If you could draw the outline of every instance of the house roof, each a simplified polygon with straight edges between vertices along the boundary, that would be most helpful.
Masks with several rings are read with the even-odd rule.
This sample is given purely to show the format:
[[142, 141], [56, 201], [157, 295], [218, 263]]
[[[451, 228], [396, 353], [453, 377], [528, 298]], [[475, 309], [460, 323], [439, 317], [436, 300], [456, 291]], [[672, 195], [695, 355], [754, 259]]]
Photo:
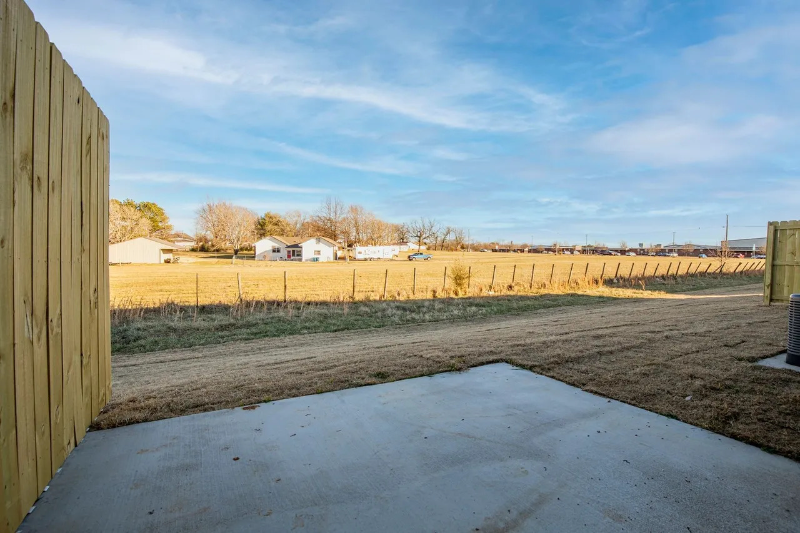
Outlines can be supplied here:
[[174, 248], [175, 244], [172, 242], [166, 240], [153, 237], [143, 237], [143, 238], [162, 244], [167, 246], [170, 248]]
[[335, 247], [339, 244], [329, 238], [316, 236], [304, 237], [293, 237], [273, 236], [269, 236], [264, 239], [273, 239], [283, 243], [288, 246], [296, 246], [311, 240], [319, 239], [325, 241]]
[[175, 249], [175, 243], [154, 237], [137, 237], [137, 238], [126, 240], [128, 241], [124, 241], [114, 244], [123, 244], [134, 241], [138, 239], [143, 239], [155, 242], [163, 245], [167, 248], [171, 249]]

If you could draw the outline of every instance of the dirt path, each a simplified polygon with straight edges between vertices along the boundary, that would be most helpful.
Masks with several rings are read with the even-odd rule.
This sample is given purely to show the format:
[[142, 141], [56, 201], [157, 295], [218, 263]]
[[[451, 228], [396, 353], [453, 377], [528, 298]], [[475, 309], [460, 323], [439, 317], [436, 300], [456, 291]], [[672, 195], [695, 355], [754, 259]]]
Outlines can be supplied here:
[[762, 307], [758, 285], [642, 300], [620, 300], [609, 304], [545, 310], [519, 316], [268, 339], [203, 347], [113, 357], [114, 393], [111, 404], [97, 420], [96, 427], [107, 427], [441, 372], [504, 360], [577, 386], [798, 458], [800, 451], [800, 373], [754, 366], [750, 362], [785, 350], [786, 308]]

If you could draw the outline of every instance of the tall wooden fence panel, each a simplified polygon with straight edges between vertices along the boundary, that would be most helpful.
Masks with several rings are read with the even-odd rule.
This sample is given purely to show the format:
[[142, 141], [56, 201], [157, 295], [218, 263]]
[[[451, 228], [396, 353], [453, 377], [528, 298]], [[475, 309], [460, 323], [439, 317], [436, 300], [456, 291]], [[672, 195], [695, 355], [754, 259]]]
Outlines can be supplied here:
[[108, 251], [109, 122], [22, 0], [0, 0], [0, 246], [0, 533], [15, 530], [71, 450], [82, 440], [88, 425], [110, 398], [110, 353]]
[[800, 293], [800, 220], [793, 221], [769, 222], [767, 237], [766, 267], [764, 281], [764, 303], [768, 305], [773, 302], [789, 302], [790, 295], [794, 293]]

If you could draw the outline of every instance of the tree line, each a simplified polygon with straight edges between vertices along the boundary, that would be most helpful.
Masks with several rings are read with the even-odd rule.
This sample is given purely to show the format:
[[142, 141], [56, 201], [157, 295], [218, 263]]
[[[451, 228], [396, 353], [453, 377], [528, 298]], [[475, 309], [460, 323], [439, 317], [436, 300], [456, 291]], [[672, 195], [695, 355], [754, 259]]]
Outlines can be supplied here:
[[[426, 246], [433, 250], [459, 250], [467, 247], [467, 232], [461, 228], [441, 224], [433, 218], [421, 217], [406, 223], [394, 223], [383, 220], [371, 211], [358, 204], [347, 204], [337, 197], [328, 195], [311, 214], [296, 209], [283, 213], [268, 211], [261, 215], [250, 209], [225, 201], [208, 201], [197, 210], [195, 221], [197, 247], [204, 251], [233, 249], [235, 253], [252, 247], [255, 242], [267, 236], [298, 237], [325, 237], [347, 246], [360, 245], [385, 245], [403, 242]], [[154, 202], [111, 199], [109, 207], [110, 242], [114, 243], [146, 236], [161, 238], [168, 240], [189, 235], [175, 233], [165, 210]]]

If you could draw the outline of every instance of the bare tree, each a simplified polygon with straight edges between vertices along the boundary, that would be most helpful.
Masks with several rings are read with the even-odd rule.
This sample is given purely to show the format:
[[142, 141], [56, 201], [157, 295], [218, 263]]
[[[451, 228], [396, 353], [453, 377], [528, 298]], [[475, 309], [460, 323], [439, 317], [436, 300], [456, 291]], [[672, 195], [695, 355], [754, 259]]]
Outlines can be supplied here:
[[625, 250], [629, 249], [628, 248], [628, 245], [626, 241], [625, 240], [621, 240], [619, 243], [619, 245], [620, 249]]
[[133, 205], [121, 202], [115, 199], [111, 199], [109, 203], [109, 239], [110, 243], [116, 243], [126, 241], [135, 238], [149, 235], [151, 224], [147, 217]]
[[208, 202], [198, 210], [196, 222], [198, 229], [210, 237], [215, 244], [225, 246], [231, 246], [235, 256], [243, 245], [253, 240], [256, 226], [257, 216], [254, 212], [241, 206], [234, 205], [228, 202]]
[[414, 239], [417, 244], [419, 250], [424, 243], [435, 236], [438, 226], [437, 222], [433, 219], [429, 219], [425, 217], [421, 217], [407, 224], [408, 236]]
[[288, 236], [301, 237], [310, 236], [310, 232], [308, 216], [300, 210], [293, 210], [284, 214], [284, 218], [289, 226], [290, 234], [286, 235]]
[[463, 248], [466, 241], [466, 234], [464, 230], [460, 228], [452, 228], [452, 236], [453, 246], [455, 250], [459, 250]]
[[337, 197], [328, 196], [312, 217], [311, 220], [314, 231], [322, 236], [336, 241], [345, 236], [347, 210], [344, 203]]

